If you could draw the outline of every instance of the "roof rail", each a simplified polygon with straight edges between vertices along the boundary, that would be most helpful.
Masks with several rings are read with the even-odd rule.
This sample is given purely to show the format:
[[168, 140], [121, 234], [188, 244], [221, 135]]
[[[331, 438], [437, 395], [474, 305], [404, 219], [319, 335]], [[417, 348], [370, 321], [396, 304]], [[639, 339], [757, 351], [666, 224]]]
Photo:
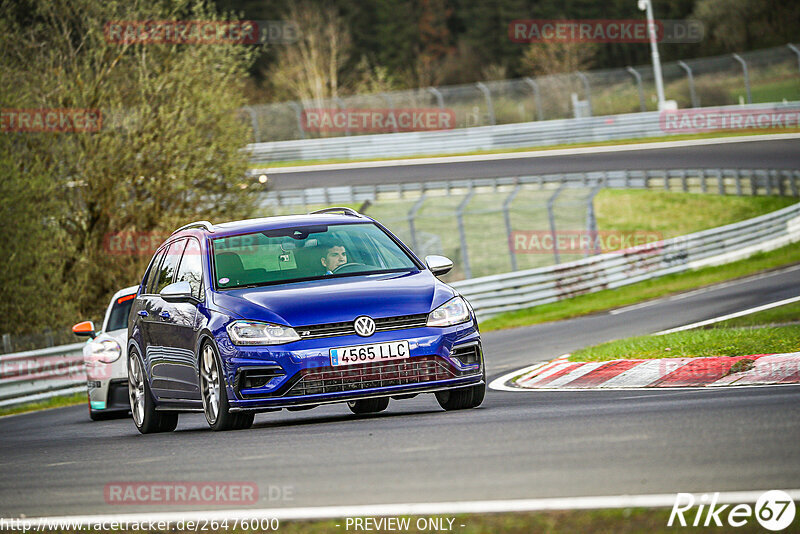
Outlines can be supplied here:
[[348, 207], [330, 207], [310, 212], [309, 214], [339, 213], [350, 216], [361, 217], [360, 213], [353, 209]]
[[211, 233], [214, 232], [212, 223], [208, 221], [196, 221], [185, 225], [179, 228], [172, 232], [172, 234], [185, 230], [193, 228], [202, 228]]

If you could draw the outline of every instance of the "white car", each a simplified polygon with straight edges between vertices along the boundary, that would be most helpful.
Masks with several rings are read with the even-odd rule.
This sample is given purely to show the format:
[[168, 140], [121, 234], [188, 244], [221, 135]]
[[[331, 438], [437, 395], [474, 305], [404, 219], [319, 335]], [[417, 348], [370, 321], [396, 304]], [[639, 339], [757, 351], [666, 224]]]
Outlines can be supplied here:
[[96, 333], [92, 321], [85, 321], [74, 325], [73, 332], [77, 335], [90, 337], [83, 350], [87, 379], [88, 406], [90, 418], [94, 421], [126, 416], [129, 412], [127, 361], [128, 316], [139, 286], [132, 286], [116, 292], [112, 298], [107, 309], [101, 330]]

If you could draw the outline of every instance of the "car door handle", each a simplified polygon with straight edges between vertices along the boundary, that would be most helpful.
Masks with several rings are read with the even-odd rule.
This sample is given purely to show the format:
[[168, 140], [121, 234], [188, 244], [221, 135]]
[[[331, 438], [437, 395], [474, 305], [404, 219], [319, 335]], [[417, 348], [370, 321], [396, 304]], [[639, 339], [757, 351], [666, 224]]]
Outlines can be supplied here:
[[148, 312], [144, 310], [142, 310], [138, 312], [138, 315], [142, 317], [146, 317], [148, 316]]
[[167, 311], [163, 311], [159, 314], [163, 319], [167, 319], [170, 317], [170, 313]]

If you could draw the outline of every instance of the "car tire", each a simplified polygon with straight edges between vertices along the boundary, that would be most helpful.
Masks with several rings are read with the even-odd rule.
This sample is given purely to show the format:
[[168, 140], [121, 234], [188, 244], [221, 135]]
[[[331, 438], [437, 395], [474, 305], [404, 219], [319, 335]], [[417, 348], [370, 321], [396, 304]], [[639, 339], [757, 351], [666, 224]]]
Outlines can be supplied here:
[[484, 399], [486, 388], [486, 384], [480, 384], [474, 386], [442, 391], [434, 393], [438, 402], [442, 408], [448, 411], [474, 408], [480, 406]]
[[155, 408], [155, 403], [141, 359], [135, 349], [130, 350], [128, 362], [128, 389], [133, 421], [140, 433], [145, 434], [161, 432], [171, 432], [177, 427], [179, 414], [172, 412], [158, 412]]
[[347, 402], [348, 408], [355, 414], [362, 414], [377, 413], [383, 411], [388, 407], [390, 399], [389, 397], [381, 397], [379, 398], [366, 399]]
[[210, 428], [214, 431], [222, 431], [246, 429], [252, 426], [255, 414], [249, 413], [231, 413], [219, 356], [212, 342], [206, 341], [202, 346], [200, 353], [199, 369], [200, 373], [199, 379], [204, 413]]

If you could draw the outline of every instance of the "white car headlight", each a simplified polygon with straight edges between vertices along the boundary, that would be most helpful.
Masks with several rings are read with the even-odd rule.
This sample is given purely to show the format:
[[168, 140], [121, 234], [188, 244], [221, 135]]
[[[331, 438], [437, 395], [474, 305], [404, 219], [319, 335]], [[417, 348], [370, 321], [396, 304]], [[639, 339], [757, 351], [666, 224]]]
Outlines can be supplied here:
[[240, 320], [229, 324], [227, 327], [227, 331], [232, 341], [236, 345], [270, 345], [281, 344], [299, 340], [301, 339], [293, 328], [269, 323], [252, 321], [244, 321]]
[[427, 326], [435, 326], [440, 327], [449, 326], [465, 322], [470, 319], [470, 315], [468, 306], [465, 300], [461, 297], [457, 296], [435, 309], [428, 315]]
[[89, 342], [90, 352], [90, 361], [93, 363], [112, 363], [120, 357], [122, 351], [118, 342], [112, 339], [104, 339], [97, 341], [97, 340]]

